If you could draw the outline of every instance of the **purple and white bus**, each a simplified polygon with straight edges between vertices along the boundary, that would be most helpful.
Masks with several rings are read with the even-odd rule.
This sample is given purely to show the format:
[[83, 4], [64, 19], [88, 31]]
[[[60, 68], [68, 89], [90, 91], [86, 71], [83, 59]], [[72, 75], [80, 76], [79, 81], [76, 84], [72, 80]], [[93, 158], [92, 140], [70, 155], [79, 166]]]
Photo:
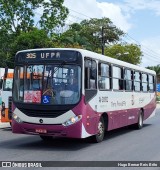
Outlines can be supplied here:
[[156, 95], [155, 91], [156, 73], [150, 70], [89, 51], [81, 49], [63, 48], [46, 48], [44, 49], [35, 49], [20, 51], [16, 54], [15, 61], [15, 67], [13, 89], [13, 106], [12, 129], [13, 133], [38, 135], [44, 140], [50, 140], [54, 137], [83, 138], [91, 137], [96, 142], [100, 142], [103, 140], [105, 131], [108, 131], [129, 125], [133, 125], [139, 129], [143, 127], [143, 121], [155, 114], [156, 104]]

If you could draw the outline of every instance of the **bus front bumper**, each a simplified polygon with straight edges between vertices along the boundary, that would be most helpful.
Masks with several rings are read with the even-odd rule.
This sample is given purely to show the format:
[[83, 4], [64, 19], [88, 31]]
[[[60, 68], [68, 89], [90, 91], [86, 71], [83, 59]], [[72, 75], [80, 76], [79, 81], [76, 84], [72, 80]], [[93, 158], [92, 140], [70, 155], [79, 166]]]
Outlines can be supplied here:
[[81, 138], [82, 121], [81, 120], [72, 125], [68, 126], [58, 125], [38, 124], [26, 123], [28, 122], [17, 123], [13, 118], [12, 123], [12, 132], [15, 133], [24, 134], [37, 135], [50, 136], [59, 137], [76, 138]]

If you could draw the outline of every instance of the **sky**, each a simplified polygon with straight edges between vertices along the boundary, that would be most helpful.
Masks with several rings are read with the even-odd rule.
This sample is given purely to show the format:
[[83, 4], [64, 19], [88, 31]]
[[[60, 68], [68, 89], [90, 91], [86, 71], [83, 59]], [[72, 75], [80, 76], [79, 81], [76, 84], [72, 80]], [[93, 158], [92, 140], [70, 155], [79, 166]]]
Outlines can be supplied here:
[[70, 13], [67, 21], [69, 25], [72, 22], [81, 22], [83, 19], [98, 18], [106, 17], [110, 18], [114, 25], [123, 30], [126, 34], [122, 39], [122, 41], [130, 43], [135, 43], [141, 46], [141, 49], [143, 53], [142, 61], [140, 65], [144, 67], [150, 66], [154, 66], [160, 64], [160, 0], [73, 0], [64, 0], [64, 5], [69, 8]]

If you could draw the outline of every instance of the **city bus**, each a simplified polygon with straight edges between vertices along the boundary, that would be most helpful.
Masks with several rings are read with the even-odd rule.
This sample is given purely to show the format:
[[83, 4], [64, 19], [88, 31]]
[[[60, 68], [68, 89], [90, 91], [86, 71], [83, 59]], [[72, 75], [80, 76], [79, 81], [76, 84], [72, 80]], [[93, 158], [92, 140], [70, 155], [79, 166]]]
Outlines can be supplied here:
[[82, 49], [62, 48], [45, 48], [41, 49], [31, 49], [17, 52], [15, 59], [15, 66], [13, 87], [12, 126], [12, 133], [38, 135], [44, 140], [50, 140], [54, 137], [79, 138], [89, 138], [96, 142], [100, 142], [104, 139], [105, 132], [122, 127], [131, 125], [138, 129], [142, 129], [144, 120], [152, 116], [154, 116], [156, 107], [156, 92], [155, 94], [156, 74], [154, 71], [150, 70], [96, 53]]
[[1, 68], [1, 72], [3, 72], [3, 76], [0, 77], [0, 96], [1, 100], [0, 98], [1, 103], [0, 105], [1, 105], [0, 109], [1, 113], [1, 122], [4, 123], [9, 122], [11, 125], [12, 117], [12, 93], [13, 77], [13, 71], [15, 70], [6, 68]]

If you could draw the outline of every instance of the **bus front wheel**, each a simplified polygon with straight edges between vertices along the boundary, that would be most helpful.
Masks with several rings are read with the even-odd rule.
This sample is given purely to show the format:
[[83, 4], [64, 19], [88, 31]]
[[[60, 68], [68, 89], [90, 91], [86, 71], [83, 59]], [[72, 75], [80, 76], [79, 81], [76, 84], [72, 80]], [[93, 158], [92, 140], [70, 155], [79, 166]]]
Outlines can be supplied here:
[[93, 142], [94, 142], [98, 143], [103, 141], [105, 132], [105, 126], [104, 119], [105, 118], [101, 117], [98, 124], [97, 130], [97, 134], [93, 136], [92, 137]]

